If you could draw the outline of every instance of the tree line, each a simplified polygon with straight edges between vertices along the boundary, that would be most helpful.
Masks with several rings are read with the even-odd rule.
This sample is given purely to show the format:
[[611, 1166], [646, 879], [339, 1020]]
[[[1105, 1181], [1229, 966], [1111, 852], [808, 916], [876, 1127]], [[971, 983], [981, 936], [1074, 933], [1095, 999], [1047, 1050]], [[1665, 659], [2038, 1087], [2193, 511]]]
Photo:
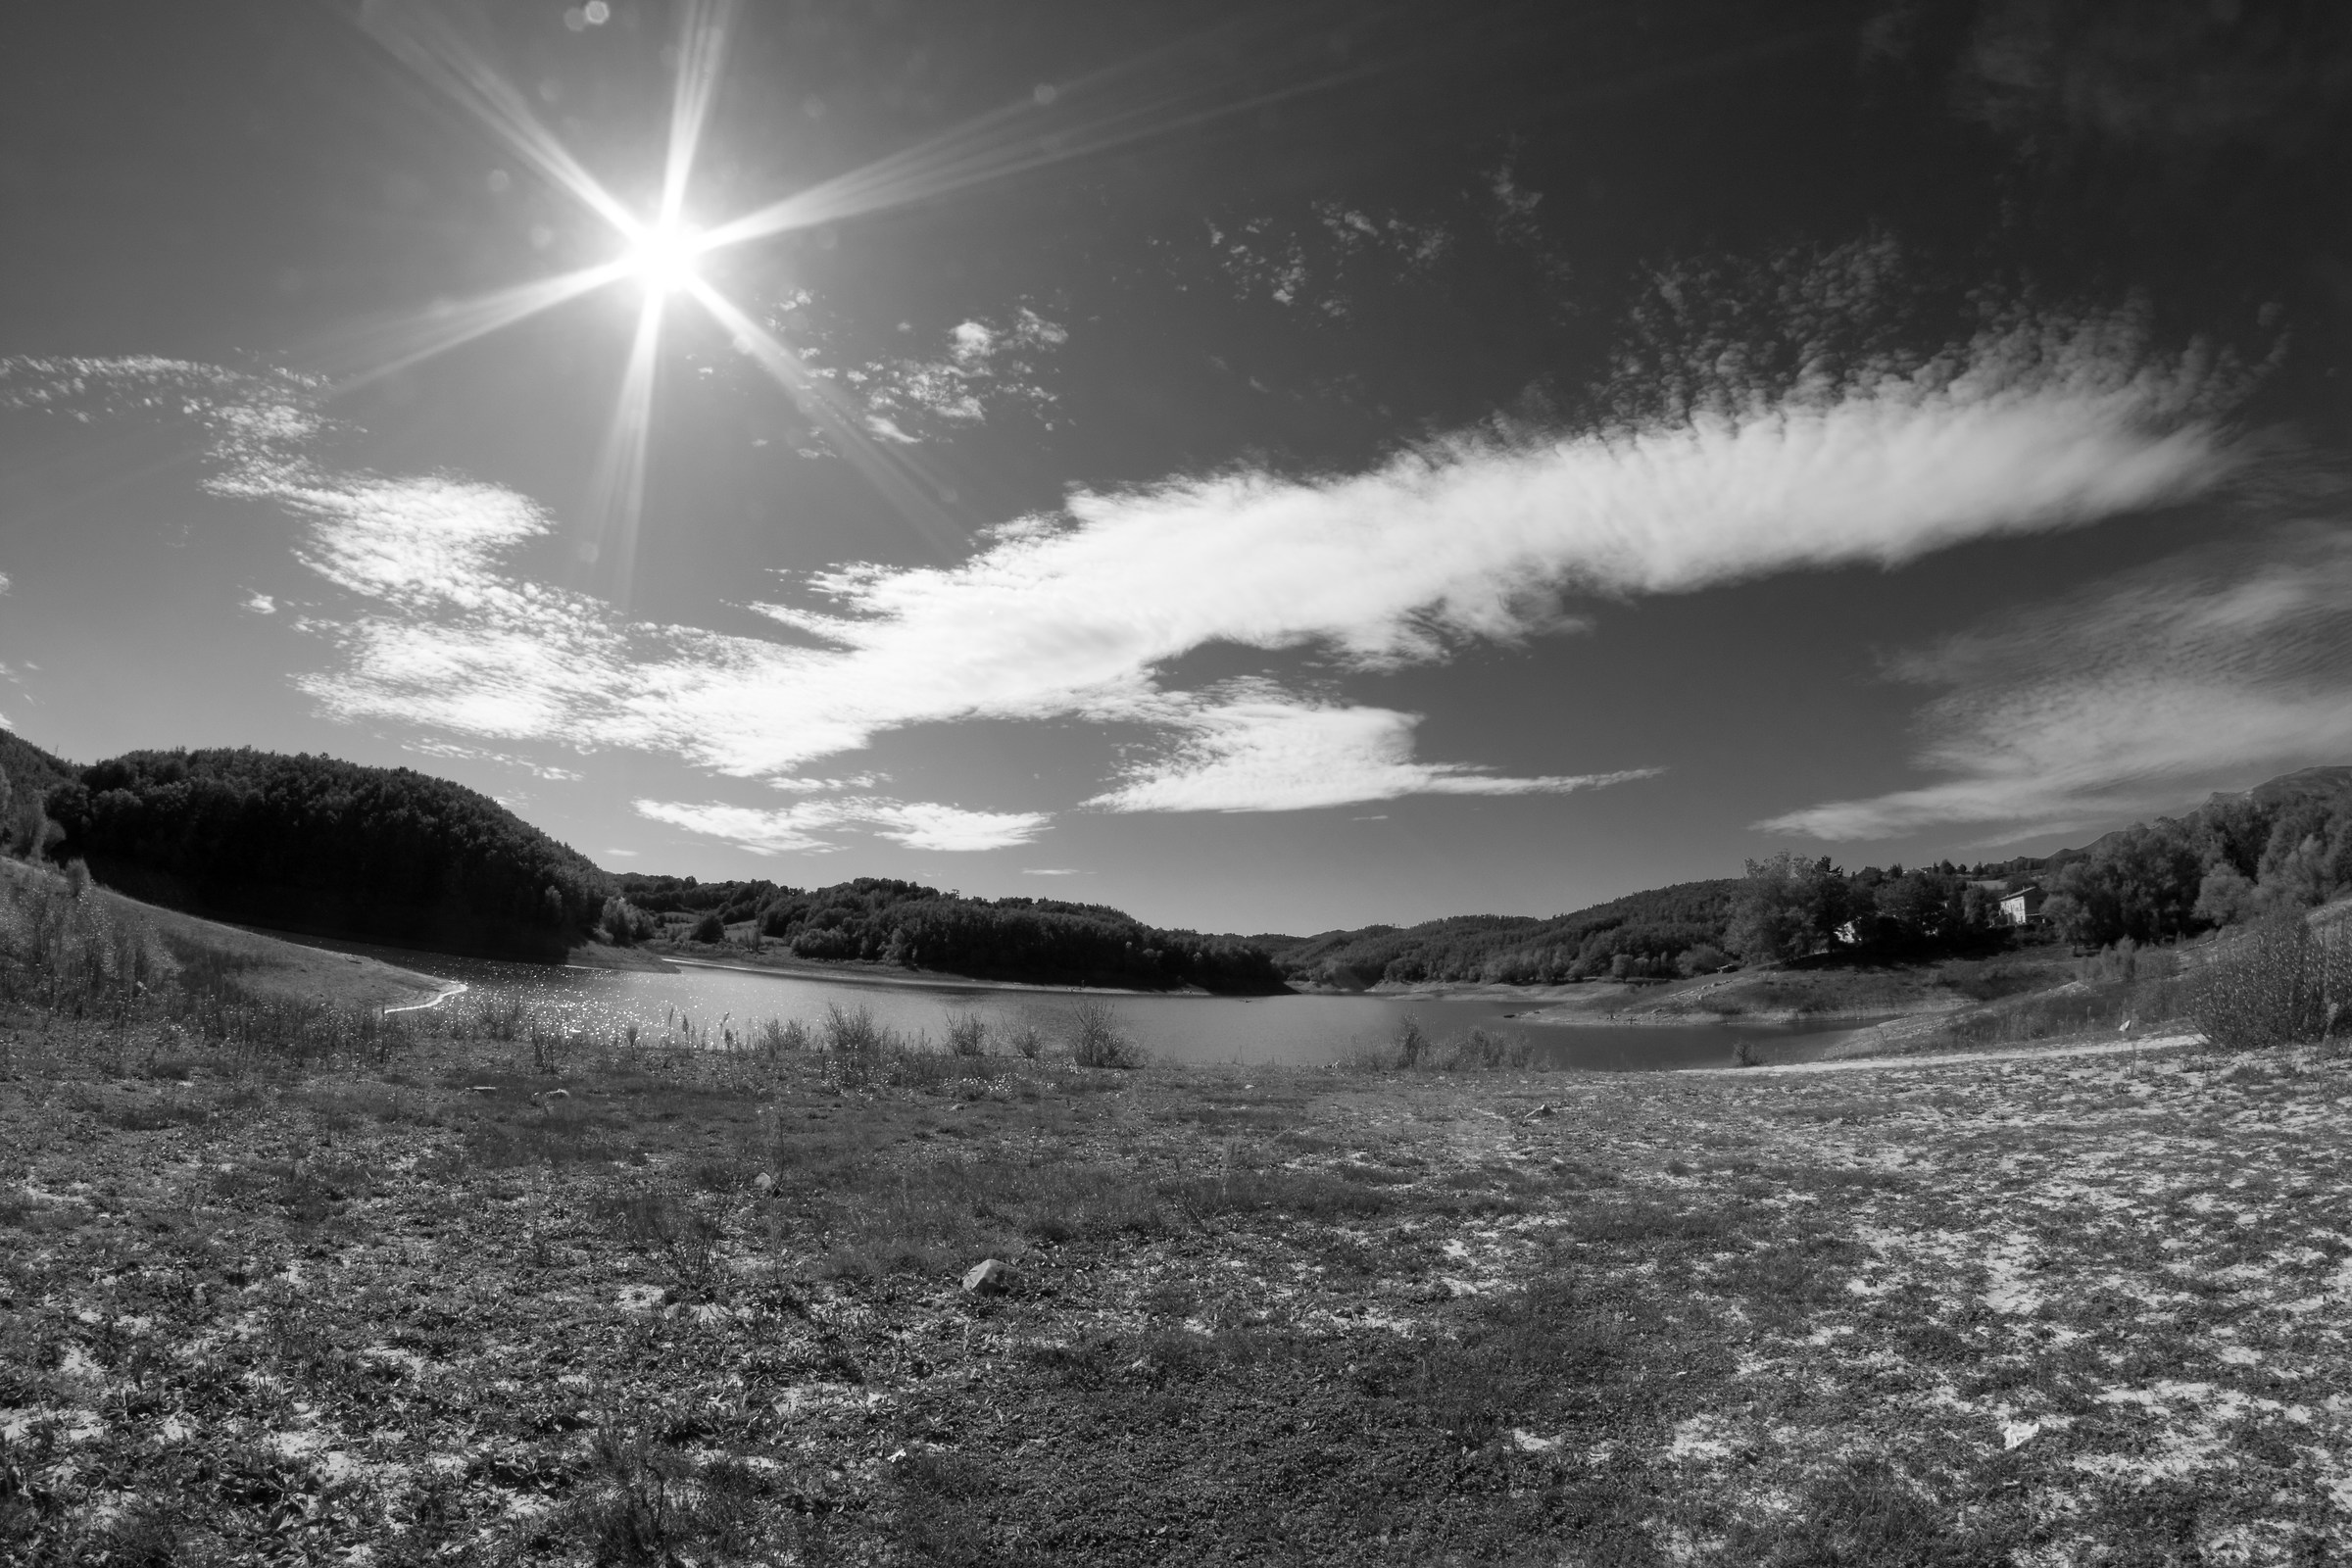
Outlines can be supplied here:
[[1671, 974], [1730, 961], [1719, 949], [1733, 901], [1742, 885], [1737, 878], [1691, 882], [1646, 891], [1552, 918], [1485, 915], [1452, 917], [1404, 928], [1380, 925], [1321, 934], [1276, 950], [1276, 961], [1287, 976], [1300, 983], [1359, 989], [1382, 983], [1554, 984], [1596, 977]]
[[459, 952], [553, 960], [594, 934], [624, 944], [655, 936], [666, 916], [693, 915], [707, 941], [743, 922], [803, 957], [893, 963], [988, 978], [1249, 993], [1278, 990], [1286, 980], [1353, 990], [1386, 983], [1546, 984], [1597, 977], [1656, 977], [1839, 954], [1893, 962], [1983, 951], [2010, 939], [1998, 911], [2005, 894], [2037, 885], [2044, 931], [2080, 948], [2162, 942], [2352, 894], [2352, 767], [2313, 768], [2046, 858], [1846, 872], [1827, 858], [1784, 854], [1746, 864], [1746, 876], [1675, 884], [1549, 918], [1485, 915], [1289, 937], [1239, 937], [1150, 927], [1112, 906], [1033, 898], [976, 899], [898, 880], [864, 878], [817, 889], [606, 872], [481, 794], [417, 772], [243, 750], [135, 752], [81, 769], [0, 731], [0, 852], [84, 859], [101, 881], [148, 901], [260, 925]]
[[992, 978], [1161, 990], [1193, 986], [1219, 993], [1261, 994], [1282, 989], [1281, 977], [1264, 951], [1232, 937], [1152, 927], [1110, 906], [1024, 897], [983, 900], [895, 879], [864, 878], [808, 891], [763, 881], [697, 884], [693, 879], [621, 874], [604, 924], [613, 941], [637, 940], [662, 913], [697, 913], [691, 936], [716, 941], [730, 924], [752, 921], [760, 938], [780, 943], [796, 956], [818, 960], [863, 960]]
[[1701, 973], [1732, 962], [1774, 963], [1841, 955], [1867, 961], [1914, 961], [1986, 952], [2013, 939], [1999, 906], [2006, 896], [2032, 887], [2043, 894], [2039, 931], [2081, 949], [2168, 941], [2278, 911], [2306, 909], [2352, 892], [2352, 767], [2286, 774], [2241, 795], [2220, 796], [2184, 815], [2122, 828], [2082, 849], [1993, 862], [1844, 870], [1828, 858], [1785, 853], [1746, 863], [1744, 877], [1673, 884], [1555, 917], [1459, 916], [1405, 928], [1378, 925], [1270, 944], [1280, 970], [1294, 982], [1355, 989], [1385, 983], [1551, 984], [1591, 978], [1643, 978]]
[[2352, 892], [2352, 768], [2312, 768], [2271, 781], [2243, 794], [2215, 797], [2191, 812], [2115, 830], [2082, 849], [1963, 870], [1947, 862], [1929, 868], [1845, 874], [1826, 858], [1808, 859], [1788, 853], [1751, 863], [1723, 937], [1726, 949], [1750, 961], [1786, 960], [1838, 950], [1891, 957], [1930, 956], [1983, 945], [2008, 931], [1997, 909], [2005, 895], [2032, 887], [2043, 895], [2037, 917], [2050, 936], [2081, 949], [2167, 942], [2276, 913], [2299, 912]]

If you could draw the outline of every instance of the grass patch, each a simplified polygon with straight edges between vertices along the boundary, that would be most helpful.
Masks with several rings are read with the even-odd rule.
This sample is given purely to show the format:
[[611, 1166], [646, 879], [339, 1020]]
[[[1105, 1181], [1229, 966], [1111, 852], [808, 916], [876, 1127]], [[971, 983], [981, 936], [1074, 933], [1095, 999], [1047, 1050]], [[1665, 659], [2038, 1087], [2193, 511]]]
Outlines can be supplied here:
[[[109, 1074], [117, 1047], [19, 1007], [14, 1067], [0, 1086], [0, 1226], [21, 1242], [0, 1258], [0, 1555], [14, 1561], [328, 1557], [365, 1544], [423, 1560], [1144, 1562], [1902, 1563], [2332, 1560], [2352, 1544], [2314, 1482], [2352, 1463], [2352, 1387], [2324, 1310], [2344, 1257], [2336, 1165], [2352, 1064], [2321, 1051], [1974, 1062], [1859, 1078], [1573, 1076], [1529, 1095], [1481, 1073], [1198, 1072], [1085, 1068], [1052, 1052], [924, 1050], [949, 1077], [895, 1065], [917, 1050], [848, 1013], [787, 1045], [591, 1041], [547, 1073], [547, 1017], [499, 1007], [413, 1033], [393, 1063], [331, 1053], [265, 1073], [202, 1045], [186, 1079]], [[1010, 1291], [967, 1296], [957, 1282], [984, 1255], [1015, 1264]], [[141, 1126], [126, 1107], [207, 1107]]]

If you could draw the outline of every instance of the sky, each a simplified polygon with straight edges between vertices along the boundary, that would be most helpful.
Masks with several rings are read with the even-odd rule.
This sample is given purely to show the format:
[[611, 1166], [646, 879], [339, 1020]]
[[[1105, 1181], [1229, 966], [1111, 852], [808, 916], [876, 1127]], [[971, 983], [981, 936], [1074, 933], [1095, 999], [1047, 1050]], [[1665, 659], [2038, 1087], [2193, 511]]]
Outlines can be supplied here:
[[762, 4], [216, 0], [198, 8], [82, 0], [17, 18], [0, 84], [0, 726], [80, 763], [143, 747], [250, 746], [423, 769], [484, 791], [610, 869], [820, 885], [863, 875], [1118, 906], [1156, 924], [1291, 933], [1471, 912], [1550, 914], [1791, 848], [1852, 867], [2037, 854], [2301, 766], [2352, 761], [2352, 11], [2248, 0], [1339, 5], [960, 0]]

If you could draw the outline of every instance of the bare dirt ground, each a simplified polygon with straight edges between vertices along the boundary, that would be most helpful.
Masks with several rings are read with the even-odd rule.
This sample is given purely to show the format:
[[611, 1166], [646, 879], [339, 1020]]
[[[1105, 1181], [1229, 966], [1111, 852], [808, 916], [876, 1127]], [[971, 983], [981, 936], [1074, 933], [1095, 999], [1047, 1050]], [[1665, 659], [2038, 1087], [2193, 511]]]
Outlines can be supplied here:
[[[419, 1032], [376, 1060], [283, 1076], [159, 1056], [122, 1078], [36, 1046], [21, 1018], [0, 1021], [0, 1557], [12, 1562], [619, 1562], [1905, 1564], [2321, 1563], [2352, 1557], [2352, 1177], [2344, 1162], [2352, 1059], [2306, 1051], [2003, 1056], [1871, 1072], [1552, 1076], [1084, 1070], [1049, 1062], [630, 1052], [530, 1068], [550, 1051]], [[1017, 1270], [1005, 1295], [965, 1294], [962, 1272], [992, 1255]]]

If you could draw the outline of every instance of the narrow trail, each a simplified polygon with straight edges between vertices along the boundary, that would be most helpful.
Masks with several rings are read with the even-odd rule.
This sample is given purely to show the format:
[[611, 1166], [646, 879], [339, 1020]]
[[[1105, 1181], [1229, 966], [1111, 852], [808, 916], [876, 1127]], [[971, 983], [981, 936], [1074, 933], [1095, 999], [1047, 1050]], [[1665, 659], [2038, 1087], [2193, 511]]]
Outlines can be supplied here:
[[387, 1016], [407, 1011], [431, 1009], [454, 997], [468, 992], [470, 987], [465, 982], [450, 982], [441, 992], [425, 1003], [385, 1007], [382, 1012]]

